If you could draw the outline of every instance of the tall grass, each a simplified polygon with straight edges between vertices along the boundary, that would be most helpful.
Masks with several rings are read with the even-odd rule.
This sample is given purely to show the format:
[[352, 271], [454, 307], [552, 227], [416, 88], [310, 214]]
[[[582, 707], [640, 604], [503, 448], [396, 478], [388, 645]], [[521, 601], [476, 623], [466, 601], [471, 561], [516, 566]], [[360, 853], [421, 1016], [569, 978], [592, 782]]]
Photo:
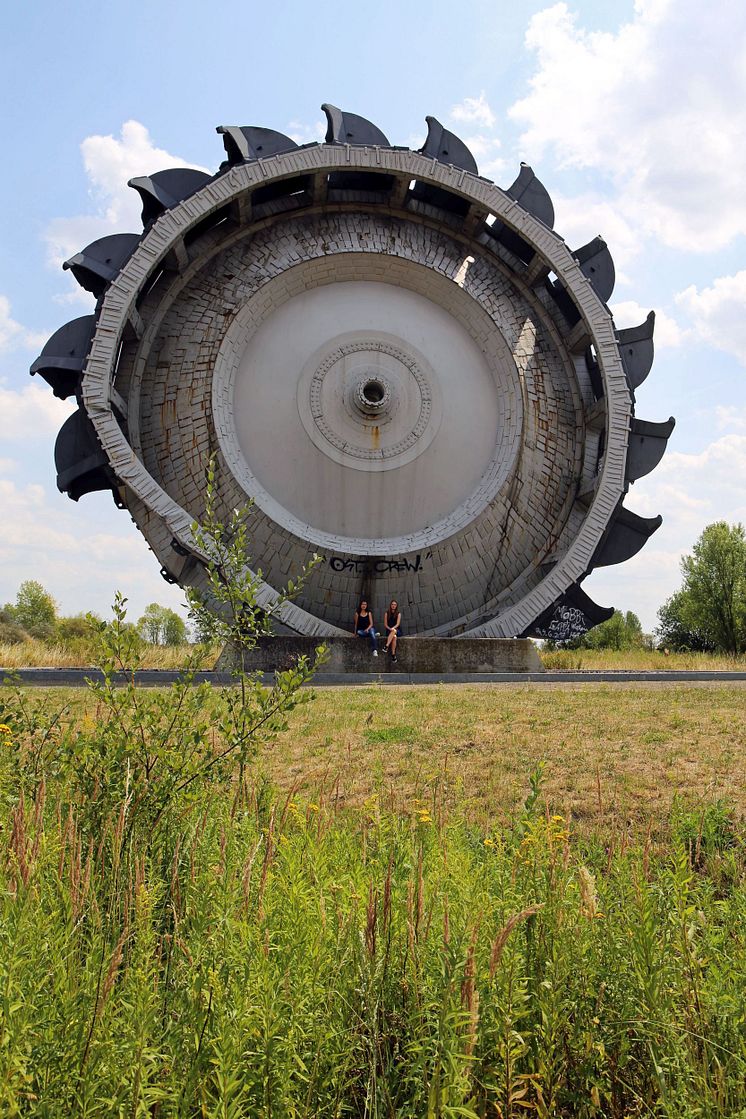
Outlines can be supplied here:
[[[654, 671], [693, 670], [706, 671], [737, 670], [746, 671], [746, 657], [735, 658], [707, 653], [672, 653], [667, 656], [660, 650], [557, 650], [540, 651], [541, 660], [547, 669], [563, 671], [589, 670], [594, 671]], [[33, 639], [16, 644], [0, 644], [0, 668], [11, 669], [30, 667], [88, 667], [95, 663], [96, 655], [95, 643], [77, 640], [65, 643], [48, 643]], [[187, 645], [173, 647], [144, 644], [142, 651], [142, 667], [156, 669], [181, 669], [194, 655], [196, 647]], [[207, 669], [213, 668], [219, 652], [219, 647], [203, 647], [203, 666]]]
[[676, 652], [666, 653], [660, 649], [630, 649], [624, 650], [602, 649], [555, 649], [551, 650], [540, 650], [540, 657], [545, 668], [560, 671], [689, 671], [746, 671], [746, 656], [730, 657], [724, 654], [693, 652]]
[[[76, 640], [65, 643], [48, 643], [33, 638], [16, 644], [0, 644], [0, 669], [14, 669], [28, 667], [89, 667], [95, 663], [98, 654], [95, 642]], [[143, 642], [141, 656], [141, 667], [152, 669], [182, 669], [195, 654], [195, 646], [167, 646], [151, 645]], [[204, 668], [212, 668], [219, 650], [204, 647]]]
[[669, 1116], [678, 1119], [740, 1115], [746, 1108], [746, 907], [744, 834], [721, 804], [693, 816], [676, 805], [669, 848], [600, 835], [576, 839], [571, 824], [545, 802], [540, 768], [533, 774], [524, 806], [505, 827], [477, 829], [461, 806], [449, 806], [439, 788], [395, 811], [383, 786], [356, 810], [343, 809], [336, 780], [327, 779], [309, 799], [277, 794], [267, 782], [203, 779], [188, 799], [134, 827], [137, 805], [127, 773], [108, 799], [94, 788], [88, 797], [65, 727], [39, 719], [0, 730], [0, 1114], [59, 1116], [481, 1116]]

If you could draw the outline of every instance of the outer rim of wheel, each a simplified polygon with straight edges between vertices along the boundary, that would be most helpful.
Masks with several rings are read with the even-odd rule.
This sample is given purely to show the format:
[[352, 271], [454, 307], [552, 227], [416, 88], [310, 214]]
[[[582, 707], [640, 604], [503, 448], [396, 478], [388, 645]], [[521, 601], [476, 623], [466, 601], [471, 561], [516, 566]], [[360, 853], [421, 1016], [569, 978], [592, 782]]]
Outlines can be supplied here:
[[[110, 386], [118, 347], [127, 323], [131, 321], [138, 294], [171, 249], [197, 223], [260, 183], [303, 173], [339, 170], [388, 170], [443, 187], [488, 209], [523, 237], [564, 284], [580, 312], [594, 345], [605, 387], [608, 443], [598, 486], [581, 529], [566, 554], [528, 595], [495, 619], [465, 631], [468, 636], [507, 636], [524, 630], [574, 582], [586, 574], [602, 535], [626, 489], [624, 469], [631, 412], [630, 394], [615, 336], [612, 316], [596, 294], [563, 240], [513, 201], [500, 188], [469, 173], [409, 151], [334, 146], [325, 144], [234, 167], [155, 221], [103, 297], [83, 381], [83, 401], [116, 476], [163, 520], [184, 546], [196, 552], [189, 514], [169, 497], [134, 454], [112, 412]], [[306, 632], [340, 632], [292, 603], [280, 608], [281, 620]], [[277, 594], [267, 583], [262, 590], [269, 603]]]

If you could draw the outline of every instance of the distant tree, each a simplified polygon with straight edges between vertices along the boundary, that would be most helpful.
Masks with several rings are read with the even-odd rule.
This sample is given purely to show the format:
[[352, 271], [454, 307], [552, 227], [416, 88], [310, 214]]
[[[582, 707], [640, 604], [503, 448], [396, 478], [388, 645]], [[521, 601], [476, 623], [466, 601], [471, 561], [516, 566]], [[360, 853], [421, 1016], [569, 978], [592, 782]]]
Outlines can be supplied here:
[[189, 618], [194, 641], [199, 644], [209, 645], [219, 643], [221, 639], [220, 631], [220, 623], [213, 612], [204, 607], [193, 604], [190, 610]]
[[624, 650], [643, 647], [645, 639], [640, 620], [636, 614], [631, 611], [623, 612], [615, 610], [613, 615], [606, 621], [592, 628], [578, 641], [576, 647], [590, 649], [603, 649]]
[[0, 644], [9, 645], [19, 644], [25, 641], [29, 640], [29, 635], [24, 628], [14, 620], [12, 607], [4, 607], [0, 609]]
[[716, 651], [716, 645], [708, 635], [693, 627], [692, 614], [688, 593], [680, 589], [662, 605], [658, 612], [658, 625], [655, 631], [658, 647], [664, 647], [674, 651], [711, 652]]
[[680, 564], [684, 580], [682, 589], [659, 610], [659, 637], [665, 642], [666, 627], [678, 626], [677, 636], [687, 633], [702, 645], [734, 656], [746, 650], [746, 534], [741, 524], [731, 526], [722, 521], [707, 526], [693, 547], [691, 555], [684, 556]]
[[47, 640], [55, 636], [57, 605], [53, 598], [40, 583], [34, 580], [26, 580], [21, 584], [17, 593], [15, 604], [5, 608], [12, 622], [20, 626], [31, 636], [43, 640]]
[[187, 643], [187, 626], [183, 619], [173, 610], [166, 608], [163, 629], [163, 644], [169, 646], [180, 646]]
[[170, 608], [162, 606], [156, 603], [152, 603], [147, 606], [145, 611], [138, 621], [137, 626], [138, 631], [143, 638], [151, 644], [175, 646], [186, 643], [187, 637], [187, 631], [186, 624], [178, 614]]
[[101, 624], [101, 620], [96, 614], [89, 612], [70, 616], [64, 616], [57, 619], [57, 636], [62, 643], [91, 641]]

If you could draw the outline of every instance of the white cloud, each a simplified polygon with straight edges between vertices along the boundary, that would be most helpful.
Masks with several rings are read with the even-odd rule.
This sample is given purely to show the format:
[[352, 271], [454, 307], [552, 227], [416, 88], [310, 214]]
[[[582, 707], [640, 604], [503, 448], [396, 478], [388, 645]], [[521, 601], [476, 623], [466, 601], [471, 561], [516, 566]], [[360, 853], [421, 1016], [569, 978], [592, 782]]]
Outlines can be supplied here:
[[11, 304], [6, 296], [0, 294], [0, 351], [6, 351], [18, 348], [23, 349], [34, 349], [41, 348], [47, 340], [48, 335], [30, 330], [14, 320], [11, 314]]
[[147, 128], [138, 121], [130, 120], [123, 124], [119, 139], [112, 135], [91, 135], [82, 142], [81, 151], [90, 186], [89, 192], [93, 205], [93, 213], [53, 220], [47, 228], [46, 237], [51, 264], [56, 266], [97, 238], [116, 232], [135, 232], [141, 229], [140, 215], [142, 204], [138, 193], [126, 185], [130, 178], [174, 167], [196, 166], [154, 145]]
[[626, 270], [642, 250], [641, 230], [639, 226], [627, 220], [614, 202], [594, 194], [586, 193], [570, 197], [552, 192], [552, 200], [555, 211], [555, 226], [571, 249], [575, 249], [587, 243], [600, 234], [609, 246], [615, 265], [617, 288], [627, 282]]
[[[687, 334], [674, 319], [661, 310], [656, 309], [654, 340], [656, 349], [678, 347], [686, 339]], [[611, 303], [611, 308], [617, 329], [622, 329], [639, 325], [644, 322], [651, 308], [645, 308], [634, 300]]]
[[[501, 141], [499, 137], [489, 132], [496, 125], [496, 118], [488, 103], [484, 91], [478, 97], [466, 98], [450, 110], [449, 121], [455, 123], [457, 133], [472, 153], [478, 164], [480, 174], [488, 178], [496, 179], [504, 175], [506, 170], [506, 161], [498, 154], [501, 147]], [[462, 134], [461, 125], [468, 125], [476, 130], [467, 134]], [[418, 148], [422, 141], [410, 141], [410, 146]]]
[[505, 175], [507, 167], [506, 160], [499, 155], [501, 143], [497, 137], [479, 134], [461, 137], [466, 145], [472, 153], [478, 165], [480, 175], [494, 180]]
[[550, 148], [562, 167], [595, 169], [610, 180], [616, 192], [615, 206], [625, 220], [673, 247], [706, 251], [724, 246], [746, 230], [746, 209], [741, 202], [746, 174], [746, 67], [742, 64], [746, 34], [746, 8], [742, 5], [701, 5], [688, 0], [637, 1], [632, 18], [615, 32], [591, 32], [582, 27], [565, 2], [556, 4], [533, 15], [524, 42], [537, 59], [528, 94], [510, 107], [510, 116], [525, 128], [521, 140], [526, 158], [533, 159]]
[[19, 483], [0, 476], [0, 513], [4, 530], [0, 538], [0, 602], [12, 601], [21, 582], [26, 579], [38, 579], [60, 604], [62, 613], [74, 613], [92, 610], [107, 616], [115, 590], [121, 590], [130, 601], [130, 618], [137, 619], [149, 602], [157, 601], [178, 609], [183, 601], [183, 591], [168, 585], [159, 576], [159, 565], [128, 518], [115, 508], [107, 494], [93, 494], [74, 505], [61, 494], [50, 494], [40, 485]]
[[38, 378], [34, 383], [30, 383], [20, 390], [14, 390], [0, 385], [0, 414], [3, 418], [3, 431], [6, 442], [18, 441], [25, 444], [35, 439], [44, 438], [56, 433], [75, 405], [69, 400], [63, 401], [53, 396], [51, 388], [38, 383]]
[[632, 487], [627, 503], [643, 516], [660, 513], [673, 519], [678, 526], [699, 534], [706, 524], [721, 519], [736, 521], [746, 519], [746, 489], [742, 481], [746, 476], [746, 437], [735, 432], [721, 436], [698, 453], [686, 453], [670, 449], [654, 473]]
[[746, 366], [746, 269], [733, 275], [716, 278], [711, 286], [700, 290], [693, 284], [675, 297], [677, 303], [691, 317], [694, 335], [701, 341], [733, 355]]
[[325, 121], [318, 120], [310, 124], [294, 120], [287, 127], [287, 135], [298, 144], [317, 143], [323, 143], [325, 139], [327, 125]]
[[461, 123], [471, 124], [488, 129], [493, 128], [496, 122], [496, 117], [489, 105], [484, 90], [476, 97], [467, 97], [462, 101], [451, 108], [449, 115], [450, 120]]
[[733, 406], [723, 406], [719, 405], [715, 407], [716, 420], [717, 426], [722, 430], [746, 431], [746, 408], [740, 408]]

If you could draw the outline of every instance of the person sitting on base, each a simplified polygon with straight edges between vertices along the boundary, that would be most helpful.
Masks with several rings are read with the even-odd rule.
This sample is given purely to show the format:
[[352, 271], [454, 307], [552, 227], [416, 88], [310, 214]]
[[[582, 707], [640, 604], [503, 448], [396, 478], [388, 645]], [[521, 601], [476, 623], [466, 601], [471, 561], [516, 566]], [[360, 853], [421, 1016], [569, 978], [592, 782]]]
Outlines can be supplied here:
[[353, 632], [359, 637], [363, 638], [368, 637], [372, 648], [372, 653], [374, 657], [378, 657], [377, 642], [377, 637], [372, 614], [369, 610], [367, 600], [362, 599], [354, 616], [354, 628]]
[[388, 608], [385, 614], [385, 626], [387, 635], [386, 640], [386, 651], [392, 655], [393, 662], [397, 662], [397, 657], [396, 652], [398, 639], [401, 635], [401, 614], [397, 601], [392, 599]]

